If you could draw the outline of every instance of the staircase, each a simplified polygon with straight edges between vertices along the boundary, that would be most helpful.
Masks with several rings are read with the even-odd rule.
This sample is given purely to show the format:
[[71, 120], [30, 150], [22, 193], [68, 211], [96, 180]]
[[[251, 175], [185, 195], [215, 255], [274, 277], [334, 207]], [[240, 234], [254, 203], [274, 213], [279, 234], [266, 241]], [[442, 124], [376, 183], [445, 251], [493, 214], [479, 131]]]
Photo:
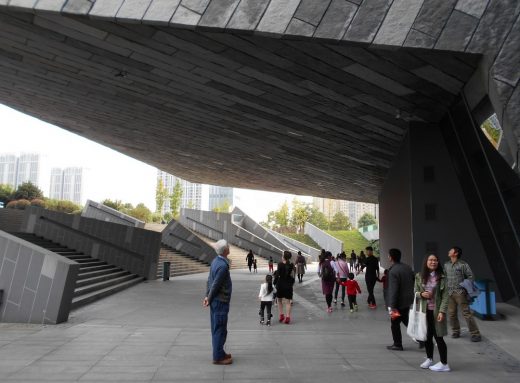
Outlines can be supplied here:
[[[247, 251], [229, 243], [230, 253], [227, 258], [231, 261], [231, 269], [241, 269], [248, 268], [246, 259]], [[268, 266], [268, 260], [260, 256], [254, 255], [257, 260], [257, 266], [259, 269], [264, 267], [267, 268]], [[216, 241], [213, 240], [198, 233], [195, 233], [200, 239], [212, 246]]]
[[75, 250], [35, 235], [28, 233], [10, 233], [13, 235], [65, 257], [80, 264], [78, 277], [74, 291], [71, 309], [77, 308], [95, 301], [120, 291], [141, 282], [144, 278], [115, 266]]
[[166, 245], [162, 244], [161, 247], [156, 278], [161, 279], [163, 275], [163, 262], [170, 262], [170, 277], [174, 277], [191, 274], [209, 272], [209, 265], [202, 261], [196, 259], [180, 251], [174, 249]]

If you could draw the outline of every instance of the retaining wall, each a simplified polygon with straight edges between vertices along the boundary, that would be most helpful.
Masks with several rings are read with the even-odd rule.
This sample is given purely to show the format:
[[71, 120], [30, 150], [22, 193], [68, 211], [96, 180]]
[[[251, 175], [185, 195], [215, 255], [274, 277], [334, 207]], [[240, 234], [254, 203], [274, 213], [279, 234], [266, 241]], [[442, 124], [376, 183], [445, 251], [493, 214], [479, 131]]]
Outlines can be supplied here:
[[139, 220], [126, 214], [120, 212], [114, 209], [99, 203], [89, 200], [87, 200], [81, 216], [87, 218], [91, 218], [99, 220], [106, 222], [110, 222], [128, 226], [133, 226], [139, 228], [145, 228], [145, 222]]
[[324, 249], [331, 252], [335, 256], [343, 251], [343, 242], [330, 235], [317, 227], [307, 222], [306, 221], [304, 228], [304, 233], [311, 237], [312, 239]]
[[70, 309], [79, 268], [79, 264], [66, 258], [0, 230], [0, 290], [3, 290], [3, 298], [0, 307], [0, 322], [55, 324], [67, 321]]

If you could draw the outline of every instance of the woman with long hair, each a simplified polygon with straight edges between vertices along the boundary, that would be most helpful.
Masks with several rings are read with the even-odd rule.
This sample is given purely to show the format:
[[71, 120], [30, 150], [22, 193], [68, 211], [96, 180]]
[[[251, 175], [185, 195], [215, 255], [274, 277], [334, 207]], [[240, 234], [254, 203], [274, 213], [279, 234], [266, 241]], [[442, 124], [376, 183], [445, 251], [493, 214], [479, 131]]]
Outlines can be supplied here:
[[[277, 292], [277, 298], [279, 313], [279, 322], [285, 322], [285, 324], [289, 324], [291, 319], [291, 304], [293, 297], [293, 286], [295, 282], [295, 266], [290, 261], [292, 255], [290, 251], [284, 251], [282, 259], [282, 262], [278, 263], [277, 270], [275, 273], [275, 284]], [[284, 310], [284, 303], [285, 305], [285, 313]]]
[[[426, 314], [427, 324], [427, 337], [425, 343], [426, 359], [419, 367], [438, 372], [449, 372], [450, 368], [447, 361], [447, 347], [445, 342], [443, 336], [447, 335], [447, 320], [446, 315], [448, 304], [448, 294], [447, 281], [441, 264], [437, 255], [431, 254], [426, 257], [423, 262], [422, 272], [416, 274], [415, 283], [415, 292], [416, 298], [420, 299], [421, 307]], [[435, 338], [440, 357], [440, 362], [433, 364], [433, 355], [434, 349], [433, 338]]]

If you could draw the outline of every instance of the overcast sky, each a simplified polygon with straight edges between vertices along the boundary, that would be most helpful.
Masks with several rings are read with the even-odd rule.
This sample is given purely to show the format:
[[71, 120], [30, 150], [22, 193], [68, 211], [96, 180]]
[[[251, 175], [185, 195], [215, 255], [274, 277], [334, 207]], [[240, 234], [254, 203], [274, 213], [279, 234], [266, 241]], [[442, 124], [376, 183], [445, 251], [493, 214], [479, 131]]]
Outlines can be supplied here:
[[[96, 201], [100, 201], [106, 198], [117, 199], [135, 204], [142, 202], [152, 210], [155, 209], [156, 168], [139, 161], [77, 135], [16, 111], [0, 104], [0, 153], [36, 152], [42, 154], [42, 170], [40, 176], [40, 185], [45, 195], [48, 196], [50, 183], [50, 167], [67, 167], [76, 166], [88, 169], [87, 176], [88, 184], [85, 190], [85, 198]], [[268, 211], [277, 209], [286, 200], [290, 203], [293, 199], [294, 195], [241, 189], [235, 189], [240, 203], [239, 207], [256, 220], [261, 221], [266, 219]], [[303, 201], [310, 202], [311, 197], [297, 197]]]

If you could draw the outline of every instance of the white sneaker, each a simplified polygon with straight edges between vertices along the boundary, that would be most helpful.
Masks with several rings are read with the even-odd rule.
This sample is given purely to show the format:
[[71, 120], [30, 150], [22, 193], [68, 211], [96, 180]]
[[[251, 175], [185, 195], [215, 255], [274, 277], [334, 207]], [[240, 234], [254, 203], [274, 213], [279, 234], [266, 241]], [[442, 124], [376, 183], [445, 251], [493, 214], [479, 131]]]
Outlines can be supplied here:
[[433, 360], [429, 358], [426, 358], [424, 362], [419, 366], [424, 369], [428, 369], [429, 367], [433, 365]]
[[438, 362], [438, 363], [434, 365], [429, 367], [430, 370], [437, 372], [447, 372], [451, 371], [451, 370], [448, 364], [443, 364], [440, 362]]

